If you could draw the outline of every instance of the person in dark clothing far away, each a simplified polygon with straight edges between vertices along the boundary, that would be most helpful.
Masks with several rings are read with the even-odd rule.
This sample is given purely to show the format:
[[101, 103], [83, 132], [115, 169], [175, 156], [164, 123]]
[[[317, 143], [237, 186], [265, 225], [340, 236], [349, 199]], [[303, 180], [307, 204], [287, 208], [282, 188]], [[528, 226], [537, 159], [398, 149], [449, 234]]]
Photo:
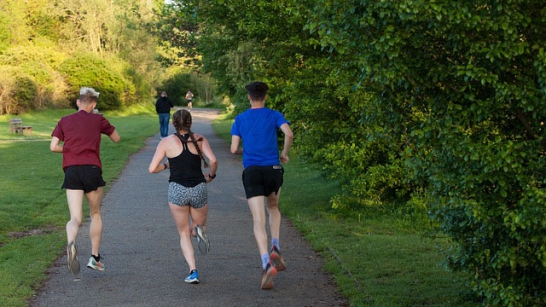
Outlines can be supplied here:
[[155, 107], [159, 118], [160, 132], [161, 138], [167, 137], [170, 118], [170, 111], [174, 106], [172, 102], [168, 97], [167, 92], [163, 91], [160, 98], [156, 102]]

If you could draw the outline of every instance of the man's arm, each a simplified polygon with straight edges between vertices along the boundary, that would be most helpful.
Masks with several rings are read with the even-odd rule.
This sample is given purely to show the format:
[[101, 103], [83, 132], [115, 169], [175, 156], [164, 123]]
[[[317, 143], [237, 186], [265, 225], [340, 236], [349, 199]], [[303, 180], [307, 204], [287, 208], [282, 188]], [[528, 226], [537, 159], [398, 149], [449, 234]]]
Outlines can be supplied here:
[[290, 162], [289, 161], [288, 153], [289, 153], [293, 140], [293, 133], [287, 123], [281, 125], [281, 129], [284, 134], [284, 145], [280, 158], [281, 162], [286, 163]]
[[114, 130], [114, 132], [109, 135], [109, 137], [112, 141], [116, 143], [120, 141], [120, 137], [118, 132], [116, 131], [118, 130]]
[[63, 145], [60, 144], [60, 139], [54, 136], [55, 137], [52, 137], [50, 145], [50, 149], [52, 152], [61, 153], [63, 152]]
[[232, 154], [241, 154], [243, 153], [243, 149], [241, 148], [239, 148], [241, 138], [238, 136], [234, 135], [233, 134], [232, 139], [230, 150]]

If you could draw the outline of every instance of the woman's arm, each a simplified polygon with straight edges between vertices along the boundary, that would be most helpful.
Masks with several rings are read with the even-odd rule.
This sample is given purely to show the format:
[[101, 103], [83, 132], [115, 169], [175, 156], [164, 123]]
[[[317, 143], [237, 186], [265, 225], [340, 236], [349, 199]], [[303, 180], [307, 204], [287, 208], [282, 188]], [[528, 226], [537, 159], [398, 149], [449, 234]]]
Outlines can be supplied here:
[[158, 173], [168, 168], [169, 166], [168, 162], [164, 163], [162, 163], [163, 160], [166, 154], [165, 147], [165, 143], [163, 139], [158, 145], [148, 169], [150, 173]]
[[207, 182], [209, 182], [213, 180], [216, 175], [217, 170], [218, 166], [217, 159], [214, 154], [207, 139], [203, 136], [203, 142], [200, 143], [201, 149], [204, 156], [208, 159], [210, 168], [209, 173], [207, 177]]

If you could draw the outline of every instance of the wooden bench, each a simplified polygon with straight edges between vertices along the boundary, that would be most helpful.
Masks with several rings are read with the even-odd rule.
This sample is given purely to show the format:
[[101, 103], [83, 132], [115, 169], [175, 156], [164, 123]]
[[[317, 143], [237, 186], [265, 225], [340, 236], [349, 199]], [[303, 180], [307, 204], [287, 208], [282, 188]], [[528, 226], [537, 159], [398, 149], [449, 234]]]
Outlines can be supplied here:
[[10, 119], [10, 131], [12, 134], [15, 133], [21, 133], [24, 135], [25, 130], [30, 132], [30, 136], [32, 136], [33, 128], [32, 126], [24, 126], [22, 120], [19, 118], [12, 118], [14, 119]]

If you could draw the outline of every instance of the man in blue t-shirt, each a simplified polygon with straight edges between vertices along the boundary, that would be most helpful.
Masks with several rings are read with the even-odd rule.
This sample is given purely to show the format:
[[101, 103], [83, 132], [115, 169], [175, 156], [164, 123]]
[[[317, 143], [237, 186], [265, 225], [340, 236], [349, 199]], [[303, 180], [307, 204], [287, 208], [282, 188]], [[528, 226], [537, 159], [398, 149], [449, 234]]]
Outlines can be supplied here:
[[[281, 215], [278, 205], [283, 179], [284, 169], [279, 162], [288, 163], [289, 159], [288, 155], [293, 139], [293, 134], [286, 119], [280, 112], [264, 107], [267, 96], [268, 87], [266, 83], [260, 82], [253, 82], [246, 86], [251, 108], [236, 117], [231, 130], [232, 139], [231, 150], [232, 154], [243, 153], [243, 183], [248, 204], [254, 220], [254, 235], [262, 261], [262, 289], [271, 289], [273, 285], [273, 279], [278, 272], [286, 269], [285, 263], [280, 251], [279, 239], [280, 235]], [[271, 247], [268, 251], [266, 225], [265, 200], [266, 196], [271, 238]], [[279, 157], [279, 150], [277, 142], [277, 132], [279, 128], [284, 134], [284, 145]], [[244, 143], [244, 150], [239, 147], [242, 139]]]

